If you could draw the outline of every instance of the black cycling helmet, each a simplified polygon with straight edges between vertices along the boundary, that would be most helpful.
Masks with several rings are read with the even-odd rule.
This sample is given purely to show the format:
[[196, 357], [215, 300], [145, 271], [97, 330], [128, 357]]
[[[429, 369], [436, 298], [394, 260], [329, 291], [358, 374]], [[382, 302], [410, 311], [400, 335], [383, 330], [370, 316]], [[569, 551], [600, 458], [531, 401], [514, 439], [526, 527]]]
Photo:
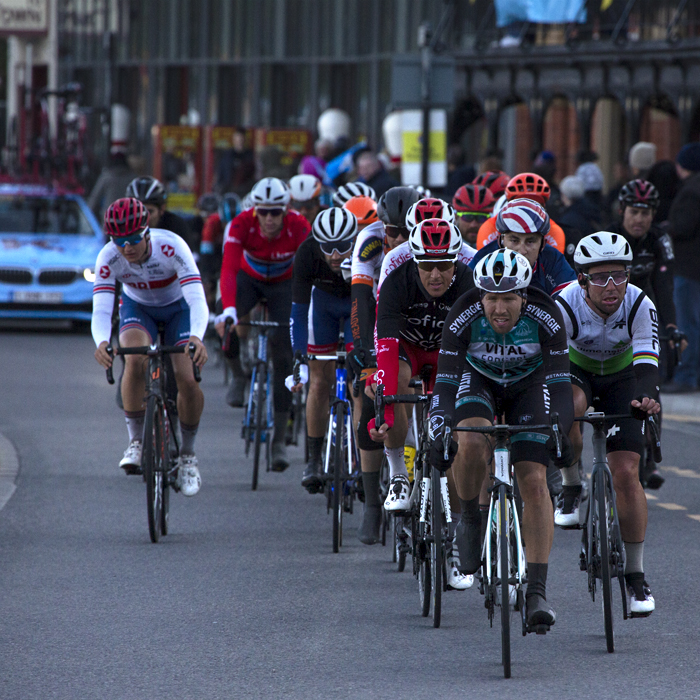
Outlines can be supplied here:
[[167, 193], [162, 183], [154, 177], [148, 176], [136, 178], [130, 182], [126, 189], [126, 197], [132, 197], [146, 204], [153, 204], [157, 206], [163, 206], [167, 199]]
[[411, 206], [422, 198], [421, 194], [413, 188], [408, 186], [398, 186], [390, 189], [380, 197], [377, 206], [377, 214], [380, 220], [386, 224], [397, 226], [405, 226], [406, 214]]
[[656, 210], [659, 207], [660, 199], [657, 188], [651, 183], [642, 179], [635, 179], [624, 184], [621, 188], [619, 194], [619, 200], [622, 210], [627, 206]]
[[217, 211], [218, 208], [221, 201], [221, 196], [216, 193], [205, 193], [199, 197], [196, 207], [197, 209], [210, 215]]

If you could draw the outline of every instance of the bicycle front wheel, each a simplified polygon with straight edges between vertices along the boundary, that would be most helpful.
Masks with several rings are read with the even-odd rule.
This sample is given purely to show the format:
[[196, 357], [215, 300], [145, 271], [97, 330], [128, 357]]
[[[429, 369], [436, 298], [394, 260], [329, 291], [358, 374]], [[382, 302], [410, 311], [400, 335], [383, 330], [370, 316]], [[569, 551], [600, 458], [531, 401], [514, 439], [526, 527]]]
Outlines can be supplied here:
[[163, 420], [164, 414], [162, 404], [159, 398], [151, 395], [148, 399], [144, 425], [143, 468], [147, 489], [147, 508], [149, 533], [152, 543], [158, 543], [162, 532], [163, 491], [165, 456], [166, 447], [164, 437], [165, 432]]
[[607, 650], [610, 654], [614, 652], [614, 639], [612, 601], [612, 589], [609, 538], [610, 530], [608, 517], [611, 500], [607, 494], [606, 473], [602, 467], [597, 470], [595, 481], [597, 516], [598, 521], [596, 531], [598, 542], [597, 550], [600, 557], [600, 575], [602, 582], [603, 606], [605, 633]]
[[333, 535], [333, 552], [337, 553], [342, 543], [343, 485], [344, 468], [345, 416], [345, 404], [339, 401], [335, 407], [335, 423], [333, 453], [333, 482], [332, 491]]
[[510, 552], [509, 539], [509, 503], [505, 485], [500, 485], [499, 490], [499, 512], [498, 545], [500, 588], [502, 652], [502, 660], [505, 678], [511, 678], [510, 617], [510, 590], [509, 586], [510, 570], [509, 556]]
[[266, 364], [260, 363], [255, 367], [254, 380], [258, 383], [254, 389], [255, 393], [254, 420], [254, 457], [252, 481], [252, 490], [256, 490], [258, 485], [258, 481], [263, 425], [263, 420], [265, 405], [265, 376]]
[[433, 626], [438, 629], [441, 619], [441, 598], [443, 590], [444, 574], [443, 566], [444, 562], [443, 520], [440, 472], [433, 469], [431, 481], [430, 511], [431, 537], [430, 553], [432, 577], [432, 596]]

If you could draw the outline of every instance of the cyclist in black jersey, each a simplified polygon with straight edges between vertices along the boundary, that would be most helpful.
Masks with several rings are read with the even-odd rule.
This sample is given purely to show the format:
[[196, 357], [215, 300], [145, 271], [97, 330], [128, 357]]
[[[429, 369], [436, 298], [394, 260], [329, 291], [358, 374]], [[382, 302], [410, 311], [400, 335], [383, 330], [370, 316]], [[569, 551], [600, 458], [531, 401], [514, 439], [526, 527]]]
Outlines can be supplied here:
[[[481, 565], [481, 521], [479, 495], [491, 454], [490, 444], [479, 434], [459, 432], [458, 443], [450, 446], [451, 459], [445, 462], [442, 434], [445, 416], [451, 416], [453, 424], [461, 426], [486, 426], [492, 424], [494, 415], [503, 415], [507, 424], [540, 424], [548, 422], [550, 409], [558, 412], [563, 431], [568, 432], [573, 422], [573, 407], [565, 329], [560, 311], [548, 295], [530, 285], [532, 272], [528, 259], [513, 251], [500, 249], [483, 258], [474, 271], [475, 289], [462, 296], [453, 307], [444, 325], [431, 413], [431, 462], [440, 469], [447, 469], [454, 458], [453, 469], [461, 510], [456, 536], [460, 557], [460, 571], [465, 574], [475, 573]], [[526, 595], [528, 625], [554, 624], [555, 614], [546, 601], [546, 579], [553, 534], [553, 512], [546, 481], [546, 466], [550, 460], [549, 435], [534, 432], [518, 434], [511, 439], [511, 454], [524, 504], [523, 539], [527, 542], [528, 584]], [[560, 461], [566, 464], [570, 451], [570, 442], [566, 444]]]

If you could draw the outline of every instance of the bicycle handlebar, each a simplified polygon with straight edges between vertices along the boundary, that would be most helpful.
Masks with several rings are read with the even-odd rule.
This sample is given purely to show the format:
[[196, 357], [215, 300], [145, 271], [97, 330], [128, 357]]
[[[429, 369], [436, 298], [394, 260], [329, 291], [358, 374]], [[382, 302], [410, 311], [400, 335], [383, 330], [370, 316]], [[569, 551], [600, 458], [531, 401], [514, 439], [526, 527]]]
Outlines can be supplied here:
[[[651, 439], [652, 455], [655, 462], [659, 464], [662, 460], [662, 455], [660, 445], [660, 435], [658, 421], [655, 415], [649, 415], [643, 420], [649, 429]], [[597, 424], [604, 428], [605, 421], [620, 420], [628, 418], [635, 418], [630, 414], [605, 414], [601, 412], [593, 412], [574, 418], [575, 421], [586, 422], [595, 426]]]
[[289, 327], [289, 323], [282, 323], [271, 321], [249, 321], [247, 322], [240, 322], [236, 325], [243, 326], [253, 326], [257, 327], [266, 328]]
[[[120, 347], [114, 348], [111, 344], [107, 346], [106, 351], [112, 358], [116, 355], [143, 355], [151, 357], [159, 355], [176, 354], [183, 354], [187, 351], [192, 359], [197, 348], [191, 342], [187, 346], [183, 345], [177, 346], [148, 346]], [[199, 367], [193, 361], [193, 369], [196, 382], [201, 382], [201, 372]], [[111, 365], [106, 371], [107, 381], [111, 386], [115, 383]]]

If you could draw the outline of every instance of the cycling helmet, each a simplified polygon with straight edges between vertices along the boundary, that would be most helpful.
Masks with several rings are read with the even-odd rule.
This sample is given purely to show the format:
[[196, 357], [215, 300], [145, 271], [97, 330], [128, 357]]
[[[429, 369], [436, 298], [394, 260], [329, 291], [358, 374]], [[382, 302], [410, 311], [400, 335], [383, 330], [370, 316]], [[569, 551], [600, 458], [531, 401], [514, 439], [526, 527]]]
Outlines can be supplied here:
[[356, 217], [359, 225], [367, 225], [378, 221], [377, 210], [377, 203], [370, 197], [361, 195], [353, 197], [343, 204], [343, 208], [353, 213]]
[[218, 212], [221, 222], [225, 225], [231, 221], [241, 210], [241, 199], [234, 193], [227, 193], [222, 198], [218, 208]]
[[548, 214], [541, 205], [529, 199], [516, 199], [506, 203], [497, 215], [496, 224], [496, 230], [500, 234], [511, 232], [527, 234], [534, 233], [544, 236], [550, 231], [550, 220]]
[[377, 213], [380, 220], [387, 224], [397, 226], [405, 226], [406, 215], [409, 208], [422, 197], [414, 188], [407, 186], [398, 186], [390, 189], [381, 196], [378, 202], [377, 209]]
[[660, 202], [660, 198], [657, 188], [651, 183], [642, 179], [635, 179], [624, 184], [621, 188], [619, 194], [619, 199], [620, 205], [623, 209], [627, 206], [631, 206], [640, 208], [657, 209]]
[[251, 192], [245, 195], [241, 204], [241, 211], [244, 211], [253, 208], [254, 204], [252, 198]]
[[206, 193], [199, 197], [196, 206], [197, 210], [205, 212], [209, 215], [216, 212], [221, 202], [221, 196], [215, 193]]
[[351, 211], [340, 207], [333, 207], [322, 211], [317, 215], [313, 223], [312, 232], [314, 239], [321, 244], [326, 243], [333, 243], [350, 240], [355, 237], [357, 230], [357, 219]]
[[502, 171], [486, 171], [475, 178], [471, 184], [482, 185], [488, 188], [496, 198], [502, 195], [505, 191], [510, 179], [508, 175]]
[[126, 189], [126, 197], [137, 199], [144, 203], [161, 206], [167, 201], [167, 193], [162, 183], [155, 178], [148, 176], [133, 179], [128, 185]]
[[128, 237], [141, 232], [148, 227], [149, 219], [149, 214], [147, 209], [141, 201], [135, 198], [121, 198], [112, 203], [104, 213], [104, 232], [111, 237]]
[[423, 198], [430, 198], [432, 193], [430, 189], [421, 185], [415, 185], [414, 188]]
[[509, 201], [518, 198], [525, 198], [534, 200], [543, 205], [547, 202], [550, 196], [550, 187], [544, 178], [534, 173], [521, 173], [512, 178], [508, 183], [506, 190], [506, 196]]
[[454, 224], [455, 220], [455, 214], [451, 205], [438, 198], [423, 198], [411, 206], [406, 215], [406, 227], [410, 230], [419, 223], [425, 220], [434, 218], [444, 220]]
[[455, 194], [452, 201], [452, 205], [456, 212], [460, 212], [481, 213], [490, 214], [496, 200], [492, 193], [487, 187], [470, 183], [459, 188]]
[[474, 271], [474, 281], [476, 286], [485, 292], [504, 293], [527, 289], [532, 277], [532, 269], [527, 259], [519, 253], [503, 248], [484, 256], [476, 265]]
[[583, 270], [593, 265], [608, 262], [615, 262], [628, 264], [632, 262], [633, 256], [630, 245], [622, 235], [605, 231], [601, 231], [582, 238], [577, 245], [574, 255], [574, 262], [578, 270]]
[[333, 195], [333, 202], [335, 206], [341, 206], [352, 197], [359, 196], [367, 196], [376, 201], [377, 201], [377, 196], [375, 190], [367, 184], [360, 182], [350, 182], [338, 188], [338, 189]]
[[289, 187], [282, 180], [272, 177], [266, 177], [255, 184], [250, 193], [253, 206], [273, 206], [286, 207], [291, 198]]
[[321, 181], [313, 175], [307, 174], [294, 175], [290, 180], [288, 184], [290, 192], [291, 199], [297, 202], [306, 202], [318, 197], [321, 193], [322, 187]]
[[453, 223], [437, 218], [431, 218], [418, 223], [411, 231], [408, 242], [413, 258], [416, 262], [431, 261], [440, 262], [444, 261], [455, 262], [462, 247], [462, 238], [460, 232]]

